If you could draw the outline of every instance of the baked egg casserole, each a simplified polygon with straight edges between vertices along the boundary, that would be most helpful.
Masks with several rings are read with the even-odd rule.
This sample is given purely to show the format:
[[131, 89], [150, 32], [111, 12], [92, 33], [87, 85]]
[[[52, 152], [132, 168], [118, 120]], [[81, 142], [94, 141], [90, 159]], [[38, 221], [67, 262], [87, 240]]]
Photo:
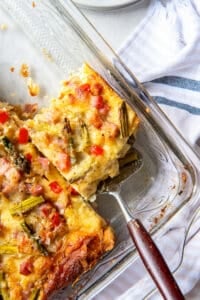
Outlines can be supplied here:
[[35, 113], [35, 107], [26, 105], [26, 110], [0, 102], [0, 255], [0, 275], [1, 279], [0, 292], [1, 298], [5, 300], [46, 300], [57, 290], [77, 281], [81, 274], [91, 269], [106, 252], [114, 249], [115, 237], [111, 227], [93, 208], [88, 200], [95, 194], [99, 182], [107, 178], [116, 176], [119, 171], [119, 158], [124, 157], [130, 147], [128, 142], [130, 137], [135, 135], [139, 122], [137, 115], [95, 71], [89, 65], [84, 64], [80, 71], [63, 83], [59, 96], [51, 101], [49, 107], [41, 109]]

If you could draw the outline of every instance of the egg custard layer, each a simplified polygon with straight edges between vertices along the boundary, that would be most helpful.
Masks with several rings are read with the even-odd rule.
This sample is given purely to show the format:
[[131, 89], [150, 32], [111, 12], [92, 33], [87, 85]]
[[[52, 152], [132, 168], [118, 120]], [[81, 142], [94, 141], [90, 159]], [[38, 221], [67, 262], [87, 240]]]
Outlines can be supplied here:
[[[31, 141], [27, 125], [18, 118], [18, 109], [0, 102], [0, 295], [3, 300], [46, 300], [54, 292], [60, 288], [66, 286], [76, 280], [84, 272], [90, 269], [100, 258], [105, 252], [112, 249], [114, 245], [114, 235], [111, 228], [74, 189], [60, 174], [50, 160], [38, 151]], [[70, 151], [74, 149], [66, 142], [67, 151], [59, 152], [69, 156], [71, 161], [73, 156]], [[70, 131], [66, 129], [67, 140], [69, 140]], [[45, 125], [41, 124], [46, 133]]]
[[28, 120], [26, 124], [29, 129], [32, 140], [41, 153], [50, 160], [59, 171], [85, 199], [89, 199], [96, 191], [98, 183], [108, 177], [113, 177], [117, 175], [119, 171], [119, 167], [118, 160], [126, 154], [129, 148], [128, 140], [131, 135], [134, 135], [138, 127], [139, 120], [135, 113], [100, 76], [89, 65], [84, 64], [79, 72], [72, 75], [67, 81], [63, 82], [62, 88], [59, 97], [52, 100], [50, 106], [41, 110], [32, 120]]

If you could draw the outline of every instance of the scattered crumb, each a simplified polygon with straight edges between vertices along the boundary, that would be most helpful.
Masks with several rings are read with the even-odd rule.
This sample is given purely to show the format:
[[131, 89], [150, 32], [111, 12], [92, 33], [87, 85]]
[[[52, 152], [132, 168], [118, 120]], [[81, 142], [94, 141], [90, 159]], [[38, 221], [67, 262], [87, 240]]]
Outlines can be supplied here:
[[34, 82], [32, 78], [28, 78], [27, 84], [28, 90], [30, 95], [34, 97], [35, 96], [39, 95], [40, 91], [40, 89], [39, 85]]
[[155, 225], [156, 224], [157, 224], [159, 220], [159, 218], [158, 217], [154, 217], [153, 221]]
[[61, 91], [58, 97], [58, 99], [63, 99], [65, 97], [65, 93]]
[[15, 70], [15, 68], [14, 67], [10, 67], [10, 72], [14, 72]]
[[1, 30], [7, 30], [8, 26], [5, 24], [1, 24], [0, 27]]
[[181, 177], [182, 175], [182, 179], [183, 183], [186, 183], [187, 179], [187, 174], [184, 172], [183, 171]]
[[49, 51], [45, 48], [42, 48], [42, 52], [43, 54], [48, 60], [53, 61], [53, 58]]
[[22, 64], [20, 70], [20, 74], [21, 76], [27, 78], [25, 77], [29, 77], [29, 66], [26, 64]]
[[66, 86], [68, 86], [69, 82], [68, 80], [63, 80], [62, 82], [61, 80], [61, 85]]
[[32, 2], [32, 6], [34, 9], [36, 5], [34, 1]]
[[178, 193], [179, 196], [183, 194], [181, 193], [183, 193], [186, 186], [187, 180], [187, 173], [183, 171], [181, 174], [182, 186], [182, 187]]
[[157, 225], [165, 215], [166, 213], [166, 211], [170, 205], [171, 204], [166, 204], [165, 206], [161, 208], [161, 209], [155, 217], [153, 218], [152, 222], [153, 222], [150, 227], [150, 230], [152, 230], [155, 224], [156, 225]]

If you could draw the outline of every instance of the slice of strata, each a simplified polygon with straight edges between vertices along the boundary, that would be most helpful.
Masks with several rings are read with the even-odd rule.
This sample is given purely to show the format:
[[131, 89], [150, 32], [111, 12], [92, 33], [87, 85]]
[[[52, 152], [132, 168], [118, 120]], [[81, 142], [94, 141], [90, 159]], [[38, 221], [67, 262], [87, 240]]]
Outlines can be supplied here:
[[0, 293], [3, 299], [17, 300], [30, 299], [45, 300], [56, 290], [67, 285], [75, 280], [84, 272], [90, 269], [100, 258], [105, 252], [112, 249], [114, 245], [114, 236], [112, 230], [107, 224], [73, 189], [59, 173], [55, 167], [30, 143], [29, 132], [17, 115], [14, 108], [0, 102], [0, 255], [1, 259], [0, 270], [1, 282]]
[[32, 120], [28, 120], [27, 122], [32, 140], [37, 147], [57, 168], [60, 172], [74, 187], [83, 197], [87, 199], [95, 193], [98, 183], [108, 177], [113, 177], [118, 174], [119, 168], [118, 159], [124, 156], [130, 147], [127, 142], [130, 136], [135, 134], [139, 121], [135, 113], [97, 73], [86, 64], [84, 64], [79, 72], [63, 83], [59, 97], [51, 101], [50, 107], [42, 109]]

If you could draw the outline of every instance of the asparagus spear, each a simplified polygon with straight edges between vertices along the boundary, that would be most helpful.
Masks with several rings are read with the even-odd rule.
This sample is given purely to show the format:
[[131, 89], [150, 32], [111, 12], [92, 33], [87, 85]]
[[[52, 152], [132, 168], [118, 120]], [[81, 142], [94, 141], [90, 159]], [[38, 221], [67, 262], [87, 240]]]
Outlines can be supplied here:
[[41, 196], [30, 196], [30, 197], [16, 204], [12, 207], [11, 206], [10, 213], [13, 215], [24, 213], [32, 209], [38, 205], [44, 202], [45, 201], [43, 197]]
[[121, 134], [123, 138], [128, 137], [129, 135], [129, 130], [128, 115], [127, 108], [125, 102], [123, 102], [120, 108], [119, 114], [120, 120]]
[[75, 164], [77, 160], [76, 157], [74, 142], [72, 135], [72, 130], [70, 122], [67, 118], [64, 118], [64, 124], [63, 131], [64, 135], [66, 135], [68, 142], [68, 151], [71, 159], [71, 163], [74, 164]]
[[34, 289], [31, 294], [28, 300], [37, 300], [39, 296], [40, 292], [40, 290], [38, 289]]
[[79, 121], [79, 122], [81, 129], [81, 136], [82, 140], [85, 145], [85, 147], [88, 147], [89, 145], [89, 135], [87, 127], [85, 123], [81, 118]]
[[46, 248], [41, 242], [39, 238], [40, 237], [35, 236], [33, 231], [28, 224], [25, 221], [21, 223], [21, 225], [23, 229], [26, 233], [36, 244], [38, 248], [38, 249], [43, 255], [48, 256], [49, 254], [48, 250]]
[[18, 253], [18, 247], [14, 245], [7, 244], [3, 244], [1, 245], [0, 246], [0, 255], [3, 254], [14, 254]]
[[7, 285], [5, 277], [5, 275], [1, 270], [0, 275], [0, 297], [1, 297], [0, 299], [6, 300], [10, 300], [10, 298], [8, 292]]
[[12, 161], [16, 166], [18, 169], [24, 172], [29, 174], [30, 172], [30, 163], [22, 154], [18, 152], [16, 148], [8, 138], [9, 137], [4, 136], [3, 138], [2, 136], [2, 144], [3, 144], [5, 149], [7, 152], [11, 157]]

